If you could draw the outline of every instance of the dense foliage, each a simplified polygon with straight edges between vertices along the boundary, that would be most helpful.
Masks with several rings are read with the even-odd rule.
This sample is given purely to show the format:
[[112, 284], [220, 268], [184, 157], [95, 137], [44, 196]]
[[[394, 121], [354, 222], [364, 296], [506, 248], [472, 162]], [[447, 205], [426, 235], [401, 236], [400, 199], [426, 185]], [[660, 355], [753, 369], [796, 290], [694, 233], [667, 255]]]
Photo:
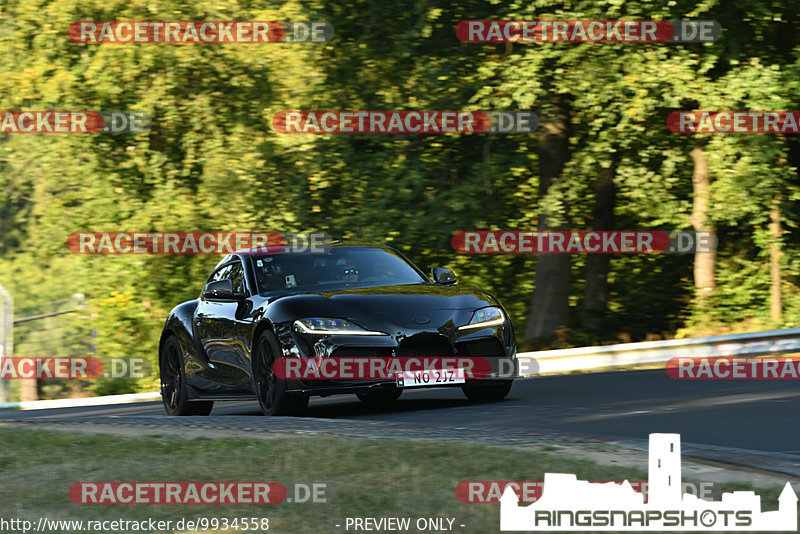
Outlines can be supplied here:
[[[466, 283], [495, 292], [513, 316], [521, 347], [571, 345], [794, 326], [800, 307], [800, 233], [797, 214], [800, 149], [796, 135], [675, 135], [665, 127], [667, 114], [678, 109], [788, 110], [800, 107], [800, 4], [779, 0], [728, 2], [710, 0], [562, 2], [294, 0], [272, 7], [246, 0], [124, 2], [119, 0], [7, 0], [0, 3], [0, 109], [129, 109], [153, 116], [151, 131], [133, 135], [0, 135], [0, 283], [11, 291], [19, 308], [46, 312], [75, 293], [84, 293], [87, 305], [52, 342], [43, 328], [17, 329], [16, 355], [74, 355], [89, 346], [100, 356], [154, 356], [163, 319], [174, 304], [196, 297], [217, 256], [85, 256], [68, 253], [64, 240], [77, 231], [324, 231], [334, 236], [388, 242], [423, 267], [448, 266]], [[449, 244], [454, 231], [502, 229], [692, 229], [693, 221], [718, 233], [719, 250], [710, 264], [713, 288], [698, 282], [693, 255], [616, 255], [608, 256], [458, 255]], [[542, 133], [527, 135], [280, 135], [270, 125], [275, 112], [296, 109], [388, 110], [531, 109], [561, 137], [556, 149], [546, 146]], [[78, 20], [328, 20], [336, 29], [335, 39], [325, 44], [89, 45], [70, 42], [66, 27]], [[700, 44], [585, 43], [475, 44], [458, 41], [454, 26], [462, 19], [715, 19], [725, 31], [717, 42]], [[707, 210], [697, 212], [697, 163], [708, 164]], [[91, 384], [97, 393], [153, 387], [153, 379], [134, 384]], [[780, 276], [770, 273], [770, 261], [777, 262]], [[557, 171], [543, 179], [545, 164]]]

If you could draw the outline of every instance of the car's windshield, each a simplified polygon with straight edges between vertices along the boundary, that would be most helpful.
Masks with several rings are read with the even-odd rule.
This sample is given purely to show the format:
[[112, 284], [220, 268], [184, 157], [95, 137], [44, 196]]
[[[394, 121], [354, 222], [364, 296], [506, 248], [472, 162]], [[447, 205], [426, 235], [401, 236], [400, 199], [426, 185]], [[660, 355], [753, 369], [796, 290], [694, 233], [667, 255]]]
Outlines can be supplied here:
[[327, 290], [345, 288], [422, 283], [428, 281], [399, 256], [383, 249], [360, 246], [331, 247], [324, 252], [285, 253], [272, 255], [257, 255], [253, 258], [259, 293], [297, 288], [303, 290]]

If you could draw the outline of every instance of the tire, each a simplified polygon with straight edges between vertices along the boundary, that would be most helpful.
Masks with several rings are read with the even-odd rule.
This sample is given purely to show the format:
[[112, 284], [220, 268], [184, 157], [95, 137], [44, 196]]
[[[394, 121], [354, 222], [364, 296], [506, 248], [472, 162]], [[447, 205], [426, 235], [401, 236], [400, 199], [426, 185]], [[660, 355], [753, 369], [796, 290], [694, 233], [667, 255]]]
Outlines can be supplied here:
[[513, 381], [510, 379], [505, 381], [496, 383], [491, 385], [483, 386], [470, 386], [468, 385], [462, 386], [462, 391], [469, 400], [477, 402], [485, 402], [501, 400], [507, 396], [511, 389]]
[[213, 410], [213, 401], [189, 401], [187, 395], [185, 384], [186, 384], [184, 365], [183, 351], [179, 341], [176, 336], [170, 335], [162, 345], [159, 356], [159, 365], [162, 401], [167, 415], [174, 416], [207, 415]]
[[272, 371], [272, 365], [281, 355], [279, 342], [276, 335], [270, 329], [261, 333], [254, 345], [253, 356], [253, 373], [256, 393], [262, 413], [267, 416], [294, 416], [302, 414], [307, 407], [309, 400], [308, 395], [290, 395], [287, 391], [287, 381], [276, 377]]
[[356, 394], [360, 401], [369, 406], [374, 407], [379, 407], [388, 406], [394, 403], [402, 394], [403, 390], [396, 387], [386, 387], [381, 389], [376, 389], [370, 390], [364, 393], [358, 393]]

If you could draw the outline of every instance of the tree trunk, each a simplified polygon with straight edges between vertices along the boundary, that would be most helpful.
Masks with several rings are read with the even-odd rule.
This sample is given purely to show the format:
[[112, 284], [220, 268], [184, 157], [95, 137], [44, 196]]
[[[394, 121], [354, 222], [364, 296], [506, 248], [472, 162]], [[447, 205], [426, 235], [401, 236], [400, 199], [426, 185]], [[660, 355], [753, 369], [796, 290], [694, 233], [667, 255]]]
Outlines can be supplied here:
[[30, 401], [34, 401], [39, 400], [38, 389], [38, 383], [37, 379], [33, 378], [34, 379], [24, 379], [20, 380], [20, 400], [24, 402]]
[[770, 213], [770, 218], [769, 229], [772, 240], [770, 248], [771, 297], [770, 302], [771, 318], [778, 321], [782, 315], [781, 275], [780, 264], [780, 260], [782, 253], [780, 249], [781, 228], [780, 217], [780, 200], [778, 196], [773, 199], [773, 207]]
[[[590, 330], [601, 330], [603, 326], [608, 304], [608, 287], [607, 278], [610, 268], [610, 254], [588, 254], [586, 261], [585, 272], [586, 279], [582, 309], [581, 327]], [[616, 197], [616, 190], [614, 182], [617, 165], [616, 154], [613, 154], [611, 165], [607, 168], [601, 168], [599, 177], [595, 184], [594, 191], [595, 195], [594, 200], [592, 230], [600, 231], [613, 229], [614, 208]]]
[[[702, 148], [698, 146], [693, 149], [690, 154], [694, 162], [693, 181], [693, 205], [690, 220], [696, 232], [713, 232], [713, 228], [707, 223], [707, 216], [709, 209], [709, 195], [710, 177], [707, 158]], [[715, 288], [715, 271], [716, 249], [705, 252], [696, 251], [694, 259], [694, 277], [696, 301], [700, 307], [704, 307]]]
[[[569, 254], [540, 254], [537, 259], [535, 274], [535, 288], [531, 298], [526, 328], [526, 339], [534, 349], [552, 342], [558, 329], [566, 327], [569, 321], [569, 296], [571, 279]], [[556, 98], [552, 111], [552, 117], [540, 124], [537, 133], [539, 164], [539, 186], [538, 191], [540, 200], [546, 196], [552, 184], [561, 176], [564, 166], [570, 157], [569, 144], [569, 131], [570, 117], [569, 106], [565, 98], [561, 96]], [[548, 222], [546, 215], [540, 212], [538, 219], [537, 231], [552, 229]]]

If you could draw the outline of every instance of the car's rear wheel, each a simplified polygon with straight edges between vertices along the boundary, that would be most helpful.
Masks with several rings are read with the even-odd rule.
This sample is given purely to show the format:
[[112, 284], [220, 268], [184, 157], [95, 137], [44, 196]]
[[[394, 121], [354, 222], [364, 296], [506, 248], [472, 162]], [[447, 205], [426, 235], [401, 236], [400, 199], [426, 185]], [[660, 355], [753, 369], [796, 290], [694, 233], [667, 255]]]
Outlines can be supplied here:
[[300, 415], [307, 407], [310, 397], [300, 394], [292, 395], [287, 392], [287, 381], [276, 376], [273, 371], [273, 364], [281, 355], [278, 339], [272, 331], [266, 330], [258, 337], [253, 354], [253, 371], [257, 396], [262, 413], [269, 416], [290, 415]]
[[402, 389], [395, 387], [388, 387], [381, 389], [373, 389], [363, 393], [356, 393], [359, 400], [369, 406], [381, 407], [390, 405], [399, 399], [402, 394]]
[[159, 356], [159, 364], [161, 384], [161, 394], [166, 413], [173, 416], [208, 415], [213, 409], [213, 401], [189, 401], [185, 385], [186, 381], [184, 366], [183, 351], [178, 338], [171, 334], [162, 345]]
[[474, 386], [468, 385], [462, 386], [462, 391], [469, 400], [479, 402], [497, 401], [506, 397], [510, 391], [513, 381], [507, 380], [489, 385]]

